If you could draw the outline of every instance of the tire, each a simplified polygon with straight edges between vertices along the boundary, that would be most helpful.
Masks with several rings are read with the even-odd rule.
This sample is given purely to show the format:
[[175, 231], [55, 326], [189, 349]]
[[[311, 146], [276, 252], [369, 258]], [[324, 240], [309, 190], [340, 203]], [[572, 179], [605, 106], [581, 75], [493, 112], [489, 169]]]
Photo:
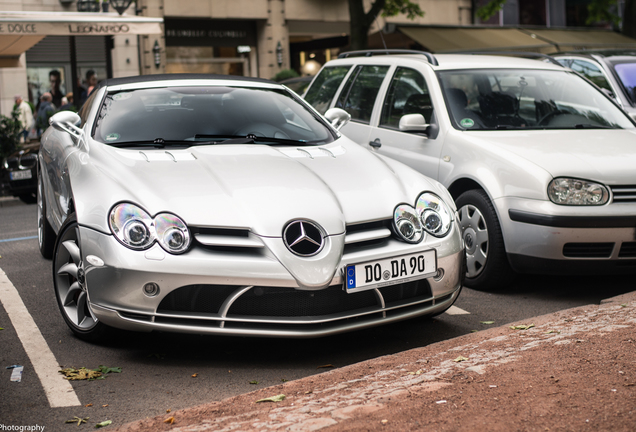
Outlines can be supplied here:
[[507, 287], [514, 278], [514, 273], [509, 264], [506, 253], [501, 230], [495, 210], [487, 195], [483, 190], [476, 189], [467, 191], [459, 196], [456, 201], [463, 240], [466, 246], [467, 268], [464, 285], [471, 288], [481, 290], [498, 290]]
[[43, 180], [40, 174], [38, 174], [37, 205], [38, 237], [39, 249], [42, 256], [47, 259], [51, 259], [53, 256], [56, 236], [54, 231], [46, 218], [46, 202], [44, 192]]
[[53, 257], [53, 276], [55, 293], [59, 309], [66, 323], [74, 334], [80, 339], [92, 342], [102, 341], [107, 339], [110, 329], [98, 320], [92, 312], [88, 298], [79, 231], [79, 226], [72, 215], [63, 226], [58, 236]]

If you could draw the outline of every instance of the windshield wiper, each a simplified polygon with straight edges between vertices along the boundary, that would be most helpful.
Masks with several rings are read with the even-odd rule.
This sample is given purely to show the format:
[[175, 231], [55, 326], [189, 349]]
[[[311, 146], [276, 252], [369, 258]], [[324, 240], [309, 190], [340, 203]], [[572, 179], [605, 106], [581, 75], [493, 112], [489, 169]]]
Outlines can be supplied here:
[[613, 129], [613, 127], [604, 125], [583, 124], [582, 124], [575, 124], [574, 127], [576, 129]]
[[131, 141], [108, 143], [107, 144], [117, 148], [138, 147], [140, 146], [145, 147], [150, 147], [161, 148], [177, 146], [188, 147], [196, 145], [205, 145], [216, 144], [216, 142], [208, 141], [203, 142], [201, 141], [175, 140], [165, 140], [162, 138], [157, 138], [153, 140], [145, 140]]
[[253, 134], [249, 134], [245, 136], [234, 136], [214, 135], [196, 134], [195, 139], [199, 138], [214, 139], [222, 139], [211, 143], [216, 144], [243, 144], [266, 143], [273, 143], [289, 145], [307, 145], [311, 143], [306, 140], [297, 140], [280, 138], [270, 137], [265, 137], [257, 136]]

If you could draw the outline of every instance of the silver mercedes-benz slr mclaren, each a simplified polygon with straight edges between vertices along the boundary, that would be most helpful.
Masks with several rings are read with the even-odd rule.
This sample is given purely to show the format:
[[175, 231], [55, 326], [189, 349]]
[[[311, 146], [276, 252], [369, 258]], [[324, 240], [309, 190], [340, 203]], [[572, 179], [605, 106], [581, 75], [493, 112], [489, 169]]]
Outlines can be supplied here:
[[206, 75], [157, 75], [106, 80], [94, 91], [78, 114], [65, 111], [53, 116], [40, 144], [38, 181], [38, 214], [39, 244], [42, 255], [52, 259], [55, 293], [63, 318], [77, 337], [95, 341], [112, 327], [137, 331], [170, 331], [194, 333], [278, 337], [313, 337], [330, 335], [415, 317], [440, 314], [452, 305], [461, 291], [465, 255], [453, 199], [442, 185], [393, 160], [375, 155], [341, 135], [337, 130], [351, 118], [342, 110], [334, 109], [321, 116], [287, 87], [265, 80]]

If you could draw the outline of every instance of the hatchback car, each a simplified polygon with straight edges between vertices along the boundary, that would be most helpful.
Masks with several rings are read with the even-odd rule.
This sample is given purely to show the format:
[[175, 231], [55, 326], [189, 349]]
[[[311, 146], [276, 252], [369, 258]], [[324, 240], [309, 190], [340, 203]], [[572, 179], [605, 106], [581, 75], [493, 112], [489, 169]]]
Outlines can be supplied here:
[[305, 99], [321, 113], [338, 106], [348, 112], [353, 119], [341, 130], [345, 135], [379, 154], [392, 157], [439, 181], [448, 188], [456, 202], [468, 259], [466, 286], [483, 289], [505, 287], [516, 272], [572, 274], [636, 272], [636, 129], [633, 121], [603, 92], [584, 78], [556, 63], [514, 57], [461, 54], [434, 55], [427, 53], [400, 52], [387, 56], [384, 51], [366, 51], [359, 53], [343, 53], [340, 58], [326, 63], [306, 92]]
[[[201, 75], [157, 75], [104, 80], [77, 114], [63, 111], [51, 117], [51, 127], [43, 134], [39, 159], [38, 219], [40, 250], [45, 257], [52, 256], [54, 288], [62, 315], [71, 330], [82, 339], [97, 339], [109, 327], [143, 331], [159, 330], [194, 333], [292, 337], [323, 336], [419, 316], [439, 314], [451, 306], [459, 294], [463, 275], [464, 250], [452, 197], [442, 185], [395, 161], [373, 154], [340, 134], [335, 127], [286, 87], [264, 80]], [[326, 114], [339, 126], [349, 117], [339, 109]]]
[[636, 121], [636, 51], [619, 51], [605, 50], [603, 51], [582, 51], [556, 54], [552, 55], [558, 62], [581, 74], [609, 93], [612, 98]]

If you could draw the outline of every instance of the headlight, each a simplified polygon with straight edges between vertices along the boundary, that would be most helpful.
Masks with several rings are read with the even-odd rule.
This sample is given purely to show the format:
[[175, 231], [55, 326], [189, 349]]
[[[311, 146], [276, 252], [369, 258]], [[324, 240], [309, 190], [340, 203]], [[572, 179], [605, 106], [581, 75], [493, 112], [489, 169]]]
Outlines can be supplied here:
[[420, 217], [423, 229], [432, 235], [438, 237], [443, 237], [449, 232], [452, 220], [452, 214], [450, 209], [446, 203], [441, 198], [434, 194], [429, 192], [425, 192], [419, 196], [416, 205], [417, 212]]
[[161, 246], [167, 251], [173, 253], [179, 253], [185, 251], [188, 247], [190, 243], [190, 238], [188, 228], [182, 220], [176, 216], [171, 214], [163, 213], [158, 215], [154, 219], [157, 238]]
[[109, 217], [109, 225], [116, 238], [124, 245], [135, 250], [141, 250], [149, 248], [156, 240], [168, 253], [181, 253], [187, 250], [190, 244], [190, 236], [186, 225], [180, 218], [172, 214], [162, 213], [152, 218], [147, 212], [135, 205], [127, 203], [121, 203], [112, 208]]
[[607, 203], [609, 199], [609, 193], [606, 187], [601, 184], [579, 179], [569, 178], [555, 178], [550, 183], [548, 187], [548, 195], [551, 201], [557, 204], [566, 205], [602, 205]]
[[421, 241], [423, 237], [423, 232], [421, 223], [416, 211], [413, 207], [405, 204], [400, 204], [394, 211], [394, 228], [399, 237], [405, 241], [411, 243], [417, 243]]

